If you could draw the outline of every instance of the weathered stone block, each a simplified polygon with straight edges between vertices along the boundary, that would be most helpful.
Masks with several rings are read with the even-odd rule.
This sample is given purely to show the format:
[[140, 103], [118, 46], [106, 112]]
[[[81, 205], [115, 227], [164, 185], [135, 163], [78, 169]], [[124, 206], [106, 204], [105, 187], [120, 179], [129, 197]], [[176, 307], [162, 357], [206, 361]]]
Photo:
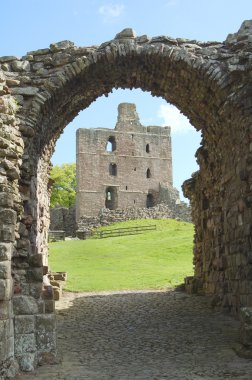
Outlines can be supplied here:
[[34, 283], [30, 283], [30, 295], [36, 299], [38, 299], [41, 297], [42, 291], [42, 287], [43, 289], [42, 283], [38, 282]]
[[46, 287], [42, 292], [42, 296], [43, 300], [53, 300], [54, 298], [54, 292], [52, 287], [50, 286], [51, 287]]
[[0, 325], [3, 329], [4, 326], [5, 332], [5, 336], [6, 338], [10, 338], [14, 336], [14, 331], [13, 318], [10, 319], [1, 321], [0, 320]]
[[5, 301], [0, 301], [0, 320], [8, 319], [8, 318], [12, 317], [13, 313], [12, 304], [13, 303], [9, 300]]
[[3, 300], [10, 300], [12, 297], [13, 284], [12, 279], [0, 279], [0, 301]]
[[43, 255], [41, 254], [36, 254], [29, 257], [29, 262], [30, 266], [35, 267], [42, 267], [43, 265]]
[[35, 87], [14, 87], [11, 89], [11, 93], [14, 95], [18, 95], [33, 96], [39, 91], [39, 89]]
[[7, 192], [3, 192], [1, 193], [0, 194], [0, 206], [3, 207], [13, 207], [13, 198], [12, 194], [6, 193]]
[[54, 313], [55, 309], [55, 301], [53, 300], [46, 300], [44, 301], [45, 305], [45, 313]]
[[14, 242], [15, 238], [15, 225], [3, 224], [1, 225], [0, 226], [0, 240], [4, 242]]
[[34, 333], [35, 329], [35, 316], [31, 315], [22, 315], [18, 316], [15, 316], [14, 321], [14, 326], [15, 334], [25, 334]]
[[14, 314], [17, 315], [24, 315], [37, 314], [38, 312], [38, 306], [34, 298], [29, 296], [23, 295], [18, 295], [13, 297], [13, 306]]
[[21, 356], [19, 356], [17, 357], [19, 364], [21, 370], [25, 372], [29, 372], [34, 371], [34, 370], [37, 365], [37, 354], [35, 353], [26, 353]]
[[[14, 357], [10, 357], [10, 359], [9, 357], [6, 363], [5, 361], [5, 366], [3, 374], [5, 376], [0, 378], [2, 379], [0, 380], [9, 379], [13, 379], [18, 372], [19, 371], [19, 367], [17, 362], [15, 358]], [[1, 374], [2, 376], [2, 373]]]
[[14, 336], [11, 336], [6, 339], [6, 357], [9, 358], [13, 358], [14, 356]]
[[41, 267], [39, 268], [34, 268], [27, 270], [27, 278], [29, 282], [38, 282], [42, 283], [43, 277], [43, 268]]
[[39, 352], [48, 352], [55, 351], [56, 349], [56, 332], [54, 329], [53, 331], [45, 332], [37, 332], [36, 337], [37, 347]]
[[53, 299], [56, 301], [58, 301], [60, 298], [62, 294], [62, 290], [61, 287], [53, 286]]
[[17, 356], [21, 355], [25, 353], [31, 353], [36, 352], [36, 344], [35, 335], [32, 333], [28, 334], [17, 334], [15, 337], [15, 353]]
[[43, 299], [39, 299], [37, 300], [38, 308], [38, 313], [40, 314], [44, 314], [45, 312], [45, 304]]
[[36, 331], [43, 332], [52, 331], [56, 330], [56, 318], [55, 314], [42, 314], [36, 316]]
[[16, 211], [15, 211], [11, 209], [2, 209], [0, 212], [0, 220], [2, 220], [7, 224], [11, 224], [16, 223], [17, 214]]
[[11, 260], [11, 258], [13, 251], [13, 245], [10, 243], [5, 243], [1, 242], [0, 245], [0, 261]]
[[59, 41], [61, 42], [51, 44], [50, 47], [51, 51], [54, 52], [69, 48], [74, 46], [74, 42], [67, 40], [63, 40], [65, 41]]
[[30, 69], [30, 65], [29, 61], [16, 61], [12, 62], [12, 69], [15, 71], [21, 72], [24, 71], [29, 71]]
[[10, 279], [11, 277], [11, 271], [10, 262], [8, 261], [3, 261], [5, 262], [0, 262], [0, 279]]

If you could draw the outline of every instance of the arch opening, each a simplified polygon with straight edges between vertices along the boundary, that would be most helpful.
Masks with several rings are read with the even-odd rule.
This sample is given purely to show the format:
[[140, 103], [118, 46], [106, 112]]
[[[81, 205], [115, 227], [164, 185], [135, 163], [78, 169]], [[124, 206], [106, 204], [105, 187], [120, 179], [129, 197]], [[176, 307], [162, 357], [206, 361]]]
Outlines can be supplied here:
[[[15, 255], [12, 259], [14, 272], [19, 264], [24, 267], [28, 278], [31, 273], [38, 273], [42, 276], [43, 268], [47, 266], [47, 239], [49, 204], [48, 171], [55, 142], [62, 131], [74, 118], [80, 110], [85, 109], [101, 95], [107, 95], [115, 88], [140, 88], [175, 105], [187, 116], [194, 127], [202, 132], [202, 144], [196, 154], [200, 168], [184, 185], [184, 193], [192, 201], [193, 219], [196, 226], [194, 252], [195, 273], [192, 281], [188, 280], [186, 286], [189, 291], [215, 295], [218, 303], [237, 312], [240, 306], [249, 304], [251, 293], [237, 294], [237, 282], [247, 281], [243, 288], [248, 288], [251, 274], [245, 270], [249, 261], [247, 253], [251, 251], [251, 241], [246, 231], [250, 231], [251, 214], [250, 189], [248, 185], [250, 180], [251, 149], [250, 144], [251, 138], [248, 126], [252, 124], [248, 101], [251, 89], [246, 77], [248, 71], [236, 67], [234, 72], [222, 63], [232, 59], [238, 54], [232, 50], [233, 41], [205, 45], [192, 42], [190, 46], [179, 40], [172, 44], [165, 39], [144, 42], [134, 39], [119, 43], [117, 39], [111, 44], [94, 48], [86, 60], [77, 49], [72, 49], [69, 55], [73, 61], [53, 66], [46, 66], [47, 73], [45, 78], [42, 70], [33, 73], [27, 69], [26, 75], [30, 81], [31, 87], [20, 81], [27, 89], [22, 99], [23, 103], [17, 112], [18, 124], [8, 128], [21, 140], [16, 142], [16, 153], [10, 157], [15, 163], [14, 168], [6, 160], [5, 167], [9, 186], [2, 187], [11, 194], [6, 201], [6, 207], [14, 211], [11, 221], [13, 227], [7, 240], [12, 244], [16, 238], [20, 244], [15, 244]], [[104, 204], [112, 208], [117, 207], [117, 187], [107, 186]], [[23, 286], [25, 292], [24, 296], [40, 298], [39, 285], [28, 281]], [[31, 256], [35, 256], [40, 271], [30, 271], [33, 264]], [[215, 49], [213, 61], [203, 51]], [[18, 292], [18, 276], [16, 276], [15, 291]], [[53, 59], [53, 52], [48, 49], [48, 57]], [[15, 82], [19, 92], [24, 89]], [[21, 192], [17, 194], [17, 180]], [[238, 278], [232, 278], [232, 273], [237, 273]], [[229, 259], [239, 251], [239, 256]], [[17, 80], [21, 74], [15, 72]], [[104, 139], [101, 145], [104, 153]], [[30, 61], [31, 68], [35, 62]], [[234, 262], [241, 265], [235, 266]]]

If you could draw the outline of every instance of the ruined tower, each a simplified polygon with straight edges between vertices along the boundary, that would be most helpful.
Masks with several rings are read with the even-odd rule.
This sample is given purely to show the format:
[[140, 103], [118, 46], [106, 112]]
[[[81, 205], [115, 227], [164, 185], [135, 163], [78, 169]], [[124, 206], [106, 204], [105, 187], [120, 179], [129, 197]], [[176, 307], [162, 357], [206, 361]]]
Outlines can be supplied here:
[[141, 126], [135, 104], [129, 103], [121, 103], [118, 107], [118, 118], [115, 129], [77, 129], [77, 220], [84, 215], [88, 216], [97, 215], [101, 208], [118, 209], [123, 209], [129, 206], [142, 207], [152, 207], [158, 202], [160, 185], [172, 186], [172, 165], [171, 146], [170, 127], [150, 126]]

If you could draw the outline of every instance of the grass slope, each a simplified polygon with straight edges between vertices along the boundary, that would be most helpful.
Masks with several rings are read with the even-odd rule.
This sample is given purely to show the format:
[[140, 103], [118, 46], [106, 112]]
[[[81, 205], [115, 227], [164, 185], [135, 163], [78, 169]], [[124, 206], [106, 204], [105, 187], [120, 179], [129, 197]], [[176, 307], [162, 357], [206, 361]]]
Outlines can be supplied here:
[[52, 271], [68, 271], [68, 279], [65, 289], [72, 291], [90, 291], [136, 289], [154, 289], [172, 287], [183, 282], [184, 277], [193, 273], [192, 256], [193, 224], [170, 220], [139, 220], [117, 223], [108, 227], [103, 227], [101, 229], [126, 227], [138, 225], [144, 225], [157, 224], [157, 230], [142, 234], [102, 239], [76, 240], [50, 243], [50, 252], [49, 263]]

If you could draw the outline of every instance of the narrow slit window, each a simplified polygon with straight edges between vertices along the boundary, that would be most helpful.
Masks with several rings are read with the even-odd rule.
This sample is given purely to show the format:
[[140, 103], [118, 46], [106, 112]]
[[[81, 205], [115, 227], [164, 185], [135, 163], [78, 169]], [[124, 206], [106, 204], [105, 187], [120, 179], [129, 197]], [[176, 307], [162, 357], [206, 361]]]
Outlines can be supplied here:
[[113, 176], [117, 176], [117, 165], [114, 163], [110, 163], [109, 166], [109, 174]]
[[146, 153], [150, 153], [150, 145], [148, 143], [146, 146]]
[[149, 168], [148, 168], [146, 172], [146, 178], [151, 178], [151, 172]]

